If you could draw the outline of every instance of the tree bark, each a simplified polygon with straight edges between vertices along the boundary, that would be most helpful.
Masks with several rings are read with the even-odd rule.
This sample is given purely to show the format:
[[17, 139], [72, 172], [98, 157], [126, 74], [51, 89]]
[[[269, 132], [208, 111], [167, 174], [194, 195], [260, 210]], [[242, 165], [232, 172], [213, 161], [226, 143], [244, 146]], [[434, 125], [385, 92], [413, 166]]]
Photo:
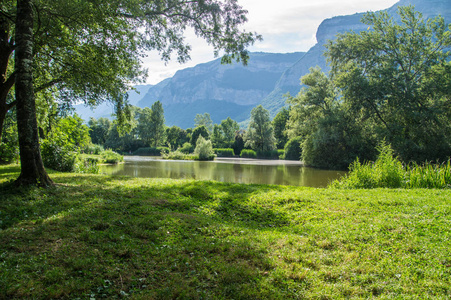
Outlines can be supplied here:
[[33, 57], [33, 15], [32, 0], [17, 0], [16, 36], [15, 69], [16, 75], [16, 100], [17, 122], [19, 138], [19, 144], [21, 167], [21, 173], [19, 177], [16, 181], [16, 185], [31, 185], [48, 186], [53, 184], [46, 171], [41, 157], [37, 125], [35, 101], [33, 89], [33, 71], [32, 67]]

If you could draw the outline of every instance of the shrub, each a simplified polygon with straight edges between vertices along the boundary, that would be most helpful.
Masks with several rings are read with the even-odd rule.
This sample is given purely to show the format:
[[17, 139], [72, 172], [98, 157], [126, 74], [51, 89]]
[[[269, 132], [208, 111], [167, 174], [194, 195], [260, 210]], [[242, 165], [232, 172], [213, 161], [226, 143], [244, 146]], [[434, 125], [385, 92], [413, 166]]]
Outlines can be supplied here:
[[243, 149], [240, 154], [240, 157], [243, 158], [257, 158], [257, 153], [253, 150], [247, 149]]
[[192, 153], [194, 152], [194, 148], [192, 144], [188, 142], [184, 143], [182, 147], [177, 150], [179, 151], [186, 154]]
[[257, 158], [270, 159], [278, 159], [280, 154], [278, 150], [269, 150], [267, 151], [257, 151]]
[[231, 148], [216, 148], [218, 149], [213, 149], [215, 154], [219, 157], [234, 157], [235, 155], [234, 150]]
[[87, 145], [83, 150], [83, 152], [88, 154], [99, 155], [103, 150], [104, 152], [104, 147], [100, 145], [94, 144], [89, 144], [91, 145]]
[[214, 155], [212, 145], [210, 140], [206, 140], [200, 135], [197, 140], [196, 145], [196, 147], [194, 151], [194, 154], [198, 156], [198, 160], [212, 160], [214, 159]]
[[143, 147], [139, 148], [131, 154], [141, 156], [160, 156], [162, 155], [162, 151], [161, 147]]
[[286, 144], [284, 149], [285, 149], [284, 159], [289, 160], [300, 160], [302, 151], [301, 145], [302, 141], [302, 137], [297, 137], [290, 139]]
[[0, 145], [0, 164], [6, 164], [11, 163], [18, 160], [19, 158], [19, 150], [18, 146], [12, 143], [7, 143], [1, 142]]
[[178, 160], [194, 160], [198, 157], [191, 154], [186, 154], [178, 150], [175, 151], [171, 152], [170, 152], [163, 155], [164, 160], [165, 159]]
[[41, 154], [43, 161], [45, 167], [53, 169], [58, 171], [65, 172], [73, 172], [75, 169], [75, 164], [78, 158], [78, 154], [72, 149], [74, 148], [62, 144], [60, 139], [54, 137], [53, 139], [49, 140], [45, 139], [41, 141]]
[[103, 162], [105, 163], [116, 164], [123, 161], [123, 156], [111, 150], [106, 150], [101, 153], [101, 157]]
[[74, 165], [74, 172], [79, 173], [93, 174], [97, 174], [99, 173], [99, 169], [98, 164], [99, 160], [96, 158], [88, 158], [84, 159], [78, 156], [78, 157]]

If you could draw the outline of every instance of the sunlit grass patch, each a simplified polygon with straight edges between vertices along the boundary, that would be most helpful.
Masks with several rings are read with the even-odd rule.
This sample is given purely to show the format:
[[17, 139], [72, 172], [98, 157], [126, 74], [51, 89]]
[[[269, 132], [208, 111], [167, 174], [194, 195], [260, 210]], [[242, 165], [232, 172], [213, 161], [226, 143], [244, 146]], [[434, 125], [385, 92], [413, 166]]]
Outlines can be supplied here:
[[449, 217], [451, 213], [451, 190], [441, 189], [382, 189], [366, 190], [320, 189], [280, 186], [232, 184], [208, 181], [158, 179], [145, 179], [86, 174], [51, 173], [56, 186], [49, 189], [32, 188], [17, 190], [10, 185], [1, 172], [14, 174], [14, 168], [0, 169], [0, 298], [10, 299], [19, 298], [94, 298], [171, 299], [175, 298], [198, 299], [278, 299], [403, 298], [419, 299], [430, 298], [445, 299], [451, 297], [451, 271]]

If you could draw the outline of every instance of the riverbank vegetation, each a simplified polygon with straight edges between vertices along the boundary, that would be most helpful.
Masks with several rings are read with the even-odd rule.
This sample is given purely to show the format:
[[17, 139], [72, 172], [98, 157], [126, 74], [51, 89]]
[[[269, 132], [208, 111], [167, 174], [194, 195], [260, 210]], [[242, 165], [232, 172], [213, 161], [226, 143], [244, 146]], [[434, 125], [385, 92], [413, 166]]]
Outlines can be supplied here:
[[242, 298], [263, 299], [320, 299], [358, 298], [447, 299], [451, 294], [451, 274], [449, 216], [451, 212], [451, 189], [384, 189], [368, 190], [322, 189], [280, 186], [230, 184], [206, 181], [130, 178], [50, 172], [56, 186], [46, 189], [32, 187], [25, 189], [14, 188], [10, 182], [18, 177], [19, 167], [15, 165], [0, 166], [0, 298], [116, 298], [129, 297], [133, 299], [211, 298], [218, 299]]

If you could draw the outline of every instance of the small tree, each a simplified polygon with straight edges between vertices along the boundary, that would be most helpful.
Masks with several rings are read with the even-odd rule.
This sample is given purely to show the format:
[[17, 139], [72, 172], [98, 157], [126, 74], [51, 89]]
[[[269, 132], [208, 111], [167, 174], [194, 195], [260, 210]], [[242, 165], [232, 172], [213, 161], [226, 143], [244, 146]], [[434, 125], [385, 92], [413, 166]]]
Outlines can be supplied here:
[[205, 113], [203, 114], [197, 114], [194, 120], [195, 122], [195, 128], [202, 126], [205, 126], [209, 133], [212, 133], [213, 129], [213, 123], [212, 121], [209, 113]]
[[156, 101], [156, 102], [152, 104], [151, 109], [149, 129], [150, 129], [150, 138], [153, 143], [154, 147], [157, 147], [159, 143], [163, 141], [165, 131], [164, 124], [165, 123], [163, 106], [162, 105], [160, 101]]
[[269, 151], [275, 149], [275, 140], [272, 126], [268, 110], [264, 109], [262, 105], [260, 105], [251, 110], [251, 120], [247, 131], [244, 138], [246, 147], [250, 147], [254, 150], [259, 151]]
[[212, 145], [210, 140], [205, 140], [201, 135], [197, 140], [196, 147], [194, 151], [194, 154], [198, 156], [199, 160], [208, 160], [212, 158], [214, 154], [213, 151]]
[[192, 145], [196, 145], [197, 144], [197, 140], [199, 137], [200, 136], [204, 137], [205, 139], [209, 139], [209, 133], [205, 126], [203, 125], [199, 127], [196, 127], [192, 133], [190, 142]]
[[283, 149], [288, 140], [287, 132], [286, 131], [286, 127], [289, 117], [289, 109], [283, 107], [281, 111], [279, 111], [273, 120], [274, 134], [275, 140], [276, 138], [276, 143], [277, 149]]

